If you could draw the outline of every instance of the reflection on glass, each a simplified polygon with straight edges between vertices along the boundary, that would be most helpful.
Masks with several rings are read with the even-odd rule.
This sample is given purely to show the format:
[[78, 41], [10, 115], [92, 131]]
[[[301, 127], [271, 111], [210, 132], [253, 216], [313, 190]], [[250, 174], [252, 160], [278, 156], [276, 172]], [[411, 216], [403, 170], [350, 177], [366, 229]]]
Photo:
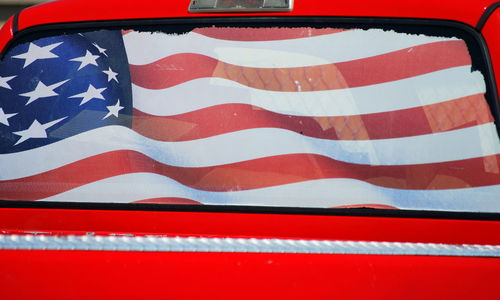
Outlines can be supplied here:
[[327, 28], [251, 28], [205, 27], [183, 34], [108, 30], [49, 37], [18, 45], [9, 52], [0, 64], [0, 197], [7, 200], [279, 206], [292, 207], [368, 207], [437, 210], [500, 211], [499, 139], [484, 95], [486, 90], [483, 74], [471, 70], [471, 58], [465, 42], [461, 39], [399, 33], [394, 31]]

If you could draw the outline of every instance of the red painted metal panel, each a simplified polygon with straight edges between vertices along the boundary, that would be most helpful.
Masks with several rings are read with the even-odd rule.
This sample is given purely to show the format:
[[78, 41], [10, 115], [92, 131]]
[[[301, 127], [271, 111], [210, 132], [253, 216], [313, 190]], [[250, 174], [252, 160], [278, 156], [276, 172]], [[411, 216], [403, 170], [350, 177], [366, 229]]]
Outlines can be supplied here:
[[[337, 297], [347, 299], [373, 298], [394, 299], [499, 299], [500, 289], [497, 284], [500, 267], [500, 259], [480, 258], [405, 256], [212, 253], [160, 253], [73, 251], [20, 251], [0, 250], [0, 294], [2, 299], [219, 299], [229, 298], [320, 299]], [[0, 213], [0, 230], [5, 233], [28, 232], [70, 233], [81, 234], [92, 232], [98, 234], [154, 234], [158, 235], [256, 237], [446, 243], [457, 244], [500, 244], [500, 221], [416, 219], [367, 217], [259, 214], [244, 214], [146, 211], [121, 211], [1, 208]], [[238, 14], [256, 16], [346, 16], [422, 18], [455, 20], [473, 26], [491, 1], [416, 1], [318, 1], [296, 0], [294, 12], [288, 13], [260, 14]], [[54, 2], [25, 10], [20, 15], [20, 29], [48, 23], [150, 18], [233, 16], [237, 14], [192, 14], [187, 13], [188, 0], [170, 1], [143, 0], [139, 6], [136, 1], [120, 1], [75, 0]], [[500, 75], [500, 41], [496, 36], [500, 26], [500, 12], [495, 12], [483, 30], [491, 52], [495, 72]], [[12, 37], [12, 19], [0, 32], [0, 50]]]
[[[459, 0], [444, 0], [437, 3], [431, 0], [418, 1], [420, 0], [402, 1], [397, 0], [375, 1], [364, 0], [358, 1], [321, 1], [295, 0], [295, 6], [292, 12], [286, 13], [248, 13], [244, 14], [238, 13], [198, 14], [188, 13], [189, 0], [167, 1], [145, 0], [141, 1], [141, 5], [137, 5], [137, 1], [127, 1], [111, 0], [107, 1], [91, 0], [74, 0], [70, 1], [54, 1], [25, 9], [19, 16], [19, 30], [34, 26], [53, 23], [111, 20], [136, 19], [169, 18], [224, 16], [324, 16], [414, 18], [452, 20], [465, 23], [474, 26], [487, 7], [496, 1], [490, 0], [475, 1]], [[10, 38], [5, 32], [0, 35], [0, 50], [4, 47]]]
[[0, 50], [4, 48], [8, 42], [9, 41], [13, 38], [13, 17], [11, 17], [4, 25], [0, 31]]
[[[189, 0], [167, 1], [145, 0], [138, 6], [136, 1], [124, 1], [74, 0], [72, 1], [57, 1], [24, 10], [20, 18], [20, 29], [22, 29], [40, 24], [59, 22], [89, 21], [106, 19], [155, 18], [190, 17], [210, 16], [253, 15], [324, 16], [350, 16], [419, 18], [456, 20], [471, 25], [475, 24], [484, 10], [492, 1], [443, 0], [438, 3], [428, 0], [420, 1], [416, 0], [408, 1], [391, 0], [379, 1], [362, 0], [358, 1], [324, 1], [295, 0], [293, 12], [287, 13], [262, 13], [240, 14], [231, 13], [197, 14], [188, 13]], [[78, 14], [73, 13], [78, 10]]]
[[500, 244], [500, 221], [454, 220], [444, 220], [430, 219], [333, 216], [258, 214], [150, 211], [107, 211], [48, 209], [9, 209], [0, 209], [0, 230], [11, 233], [22, 232], [84, 233], [91, 232], [98, 234], [119, 233], [192, 236], [268, 237], [285, 238], [384, 241], [444, 243], [457, 244]]
[[499, 299], [500, 289], [497, 283], [500, 266], [500, 259], [476, 258], [408, 256], [276, 254], [208, 253], [151, 253], [72, 251], [0, 251], [0, 285], [2, 299], [119, 299], [123, 300], [130, 299]]

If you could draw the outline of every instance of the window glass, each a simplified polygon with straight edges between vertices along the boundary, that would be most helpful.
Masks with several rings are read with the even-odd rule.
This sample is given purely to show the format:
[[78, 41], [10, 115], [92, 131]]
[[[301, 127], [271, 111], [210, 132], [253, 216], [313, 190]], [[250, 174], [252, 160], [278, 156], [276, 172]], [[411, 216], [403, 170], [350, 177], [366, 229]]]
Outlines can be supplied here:
[[0, 64], [0, 199], [8, 200], [119, 203], [148, 203], [310, 207], [371, 207], [428, 210], [500, 212], [500, 144], [494, 121], [485, 97], [486, 87], [484, 75], [474, 67], [466, 42], [460, 38], [415, 34], [379, 29], [288, 27], [247, 28], [206, 26], [178, 34], [155, 31], [103, 30], [45, 37], [17, 45], [8, 52]]

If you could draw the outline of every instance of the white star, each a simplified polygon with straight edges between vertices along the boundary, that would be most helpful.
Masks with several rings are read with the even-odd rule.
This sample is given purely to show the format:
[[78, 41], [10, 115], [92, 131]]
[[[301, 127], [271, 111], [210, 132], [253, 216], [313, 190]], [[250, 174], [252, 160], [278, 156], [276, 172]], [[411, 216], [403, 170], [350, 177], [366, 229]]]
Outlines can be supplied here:
[[93, 99], [98, 99], [105, 100], [101, 93], [105, 90], [107, 89], [105, 88], [101, 88], [97, 89], [91, 84], [89, 84], [88, 90], [85, 92], [72, 96], [68, 97], [71, 98], [82, 98], [82, 100], [80, 104], [80, 106], [84, 104]]
[[8, 89], [12, 89], [10, 85], [7, 83], [11, 80], [16, 77], [18, 76], [14, 76], [4, 77], [0, 76], [0, 87], [2, 87]]
[[17, 113], [9, 114], [4, 113], [3, 108], [0, 108], [0, 123], [4, 124], [5, 125], [10, 126], [8, 119], [16, 115], [17, 115]]
[[67, 118], [68, 117], [66, 117], [43, 124], [39, 123], [36, 118], [28, 129], [22, 131], [14, 132], [12, 133], [21, 136], [21, 138], [16, 142], [14, 146], [24, 142], [25, 141], [32, 138], [47, 138], [47, 135], [46, 130], [63, 120]]
[[108, 82], [112, 81], [110, 80], [115, 80], [118, 84], [118, 80], [117, 77], [118, 73], [114, 72], [110, 67], [107, 71], [101, 71], [104, 73], [108, 75]]
[[79, 62], [81, 63], [78, 69], [79, 70], [80, 70], [86, 66], [89, 65], [99, 66], [98, 65], [96, 61], [99, 57], [98, 55], [93, 55], [90, 51], [86, 50], [86, 52], [85, 56], [80, 57], [72, 59], [69, 60]]
[[59, 87], [65, 83], [69, 81], [70, 80], [65, 80], [60, 82], [59, 82], [49, 86], [46, 86], [43, 82], [39, 81], [36, 87], [33, 91], [18, 95], [21, 96], [29, 97], [28, 103], [27, 101], [26, 105], [27, 105], [38, 99], [43, 98], [55, 96], [59, 95], [53, 90]]
[[40, 47], [33, 43], [30, 43], [28, 51], [24, 53], [19, 55], [13, 56], [13, 58], [21, 59], [25, 59], [24, 65], [23, 68], [25, 68], [29, 65], [37, 60], [42, 59], [58, 58], [60, 56], [58, 56], [50, 51], [62, 44], [62, 42], [61, 42], [41, 47]]
[[102, 54], [107, 57], [108, 55], [106, 53], [107, 49], [102, 48], [96, 43], [94, 43], [92, 44], [96, 47], [100, 54]]
[[112, 115], [116, 117], [120, 116], [119, 115], [119, 111], [123, 109], [125, 107], [120, 106], [120, 101], [119, 98], [116, 104], [111, 106], [107, 106], [108, 111], [109, 111], [105, 117], [104, 116], [103, 120], [107, 118]]

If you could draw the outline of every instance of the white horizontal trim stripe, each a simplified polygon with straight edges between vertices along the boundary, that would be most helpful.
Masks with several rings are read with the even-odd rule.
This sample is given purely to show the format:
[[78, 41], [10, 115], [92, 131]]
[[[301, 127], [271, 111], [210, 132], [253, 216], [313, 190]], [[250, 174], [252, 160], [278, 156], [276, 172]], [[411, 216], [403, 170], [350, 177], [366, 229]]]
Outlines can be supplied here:
[[443, 256], [488, 257], [500, 257], [500, 246], [487, 245], [420, 243], [398, 242], [386, 242], [307, 240], [277, 239], [231, 238], [177, 237], [157, 237], [151, 236], [143, 237], [139, 236], [129, 237], [101, 236], [58, 236], [36, 235], [0, 235], [0, 249], [15, 250], [72, 250], [105, 251], [150, 252], [206, 252], [229, 253], [293, 253], [316, 254], [360, 254], [383, 255], [410, 255]]
[[133, 85], [134, 108], [149, 114], [161, 116], [170, 116], [189, 112], [212, 106], [231, 103], [247, 104], [256, 106], [277, 113], [300, 116], [343, 116], [376, 113], [412, 108], [451, 100], [472, 95], [485, 93], [484, 77], [479, 71], [471, 72], [469, 66], [448, 69], [406, 79], [373, 85], [354, 88], [325, 91], [307, 92], [279, 92], [262, 90], [248, 87], [226, 79], [216, 78], [204, 78], [191, 81], [169, 88], [161, 90], [152, 90]]
[[460, 160], [498, 154], [500, 153], [500, 144], [494, 123], [488, 123], [452, 131], [410, 137], [374, 140], [328, 140], [309, 137], [288, 130], [273, 128], [260, 128], [238, 131], [196, 140], [176, 142], [161, 142], [144, 137], [129, 128], [118, 126], [110, 126], [94, 129], [49, 145], [17, 153], [0, 154], [0, 165], [2, 169], [0, 180], [15, 179], [41, 173], [92, 156], [116, 150], [132, 150], [142, 153], [159, 162], [173, 166], [184, 167], [203, 167], [227, 164], [277, 155], [305, 153], [323, 155], [341, 161], [359, 164], [384, 165], [401, 165], [430, 163]]
[[85, 202], [128, 203], [146, 199], [151, 199], [167, 197], [184, 198], [210, 205], [237, 205], [324, 208], [348, 205], [370, 204], [389, 205], [403, 209], [490, 212], [500, 212], [497, 198], [500, 193], [500, 185], [460, 189], [434, 190], [409, 190], [385, 188], [373, 185], [363, 181], [342, 178], [334, 179], [322, 179], [243, 191], [211, 192], [194, 189], [181, 184], [168, 177], [150, 173], [133, 173], [105, 179], [44, 199], [43, 201], [76, 202]]
[[230, 64], [250, 67], [273, 68], [301, 67], [349, 61], [387, 53], [428, 43], [440, 41], [458, 40], [454, 38], [434, 37], [422, 35], [415, 35], [377, 29], [353, 30], [326, 35], [297, 39], [270, 41], [230, 41], [211, 38], [192, 32], [180, 35], [172, 34], [144, 32], [132, 32], [124, 35], [124, 41], [129, 63], [135, 65], [142, 65], [151, 63], [171, 55], [182, 53], [193, 53], [205, 55]]

